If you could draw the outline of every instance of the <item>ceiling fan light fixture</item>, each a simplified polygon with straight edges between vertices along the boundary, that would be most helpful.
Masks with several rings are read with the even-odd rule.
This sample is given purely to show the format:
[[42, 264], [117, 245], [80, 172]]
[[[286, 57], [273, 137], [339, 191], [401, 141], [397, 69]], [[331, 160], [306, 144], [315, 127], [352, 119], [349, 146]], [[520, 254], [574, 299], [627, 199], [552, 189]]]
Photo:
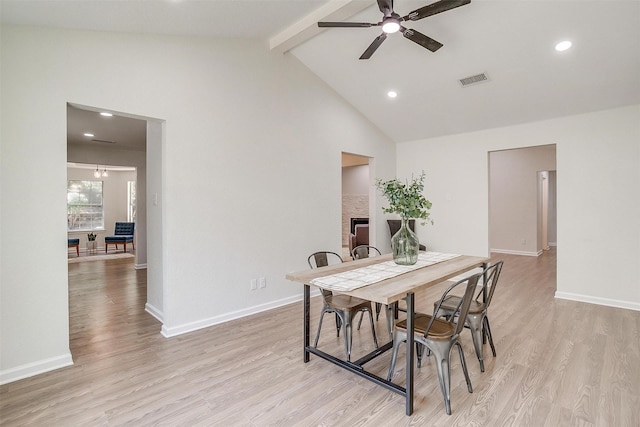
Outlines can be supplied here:
[[382, 28], [383, 32], [389, 34], [394, 33], [399, 31], [400, 27], [400, 22], [395, 18], [391, 17], [386, 19], [385, 20], [382, 26]]

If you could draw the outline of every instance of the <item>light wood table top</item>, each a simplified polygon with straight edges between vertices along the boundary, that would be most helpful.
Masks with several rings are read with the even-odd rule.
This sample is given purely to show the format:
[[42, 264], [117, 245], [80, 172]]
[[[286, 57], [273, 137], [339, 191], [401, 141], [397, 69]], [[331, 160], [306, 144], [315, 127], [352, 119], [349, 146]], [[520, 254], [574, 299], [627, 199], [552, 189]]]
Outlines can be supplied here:
[[[430, 287], [475, 268], [484, 266], [482, 265], [490, 260], [485, 257], [462, 255], [455, 258], [417, 269], [379, 282], [346, 292], [339, 291], [339, 293], [356, 297], [388, 305], [403, 298], [410, 292], [415, 292], [420, 289]], [[308, 284], [315, 278], [323, 277], [387, 261], [392, 260], [392, 254], [386, 254], [381, 256], [371, 257], [315, 269], [311, 269], [287, 274], [286, 279], [299, 283]]]

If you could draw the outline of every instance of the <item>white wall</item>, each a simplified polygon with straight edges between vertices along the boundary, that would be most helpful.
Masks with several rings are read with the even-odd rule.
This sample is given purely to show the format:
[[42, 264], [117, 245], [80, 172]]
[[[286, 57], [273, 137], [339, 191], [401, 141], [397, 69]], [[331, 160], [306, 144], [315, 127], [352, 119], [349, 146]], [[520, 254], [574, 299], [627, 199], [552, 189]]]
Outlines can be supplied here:
[[[69, 364], [66, 234], [66, 106], [68, 102], [158, 119], [161, 147], [147, 157], [163, 165], [149, 164], [150, 191], [159, 193], [157, 206], [149, 206], [148, 223], [161, 227], [161, 236], [149, 236], [149, 245], [161, 244], [149, 250], [150, 280], [162, 280], [162, 290], [153, 289], [150, 299], [164, 323], [161, 329], [165, 335], [178, 334], [300, 299], [302, 286], [284, 280], [287, 271], [306, 269], [306, 255], [320, 249], [341, 250], [341, 153], [349, 151], [376, 158], [376, 175], [385, 179], [395, 174], [395, 146], [379, 131], [293, 57], [270, 52], [264, 44], [255, 41], [134, 35], [3, 26], [1, 38], [1, 197], [0, 321], [1, 325], [0, 382]], [[267, 288], [250, 292], [250, 280], [265, 276]], [[32, 268], [32, 259], [38, 259], [39, 269]], [[20, 186], [7, 186], [6, 182], [21, 182]], [[39, 245], [31, 244], [37, 235]]]
[[164, 137], [166, 133], [163, 122], [147, 120], [147, 143], [146, 158], [147, 170], [146, 181], [148, 185], [146, 191], [147, 211], [147, 258], [154, 261], [147, 264], [147, 301], [145, 309], [159, 320], [163, 321], [165, 287], [164, 276], [164, 257], [163, 230], [164, 226], [162, 210], [163, 184], [164, 153], [165, 141]]
[[548, 218], [548, 233], [547, 238], [549, 246], [557, 246], [557, 174], [555, 170], [553, 171], [549, 171], [549, 195]]
[[362, 195], [368, 195], [369, 187], [369, 165], [360, 165], [356, 166], [342, 167], [342, 190], [343, 194]]
[[640, 291], [636, 271], [640, 261], [640, 127], [640, 104], [627, 107], [490, 130], [398, 144], [397, 151], [398, 174], [404, 176], [424, 169], [427, 173], [425, 194], [433, 203], [432, 216], [436, 225], [418, 228], [419, 238], [436, 251], [489, 255], [488, 184], [488, 152], [498, 150], [556, 143], [557, 151], [557, 296], [567, 298], [640, 310]]

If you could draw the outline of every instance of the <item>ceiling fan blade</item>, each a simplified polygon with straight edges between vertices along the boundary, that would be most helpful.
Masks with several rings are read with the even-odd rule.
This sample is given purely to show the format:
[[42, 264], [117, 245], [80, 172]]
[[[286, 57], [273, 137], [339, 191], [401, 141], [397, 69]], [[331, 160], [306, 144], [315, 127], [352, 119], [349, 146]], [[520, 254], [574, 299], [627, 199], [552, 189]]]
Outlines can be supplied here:
[[365, 59], [369, 59], [387, 37], [387, 33], [382, 33], [382, 34], [378, 36], [359, 58], [360, 60]]
[[403, 27], [401, 26], [400, 30], [403, 34], [404, 37], [418, 44], [432, 52], [436, 51], [444, 45], [441, 43], [417, 31]]
[[414, 21], [459, 7], [470, 3], [471, 0], [441, 0], [410, 12], [409, 14], [402, 18], [405, 21], [410, 20]]
[[376, 23], [352, 22], [318, 22], [318, 27], [331, 27], [354, 28], [361, 28], [376, 26], [380, 24]]
[[384, 16], [389, 16], [392, 14], [393, 10], [393, 0], [377, 0], [380, 11], [382, 12]]

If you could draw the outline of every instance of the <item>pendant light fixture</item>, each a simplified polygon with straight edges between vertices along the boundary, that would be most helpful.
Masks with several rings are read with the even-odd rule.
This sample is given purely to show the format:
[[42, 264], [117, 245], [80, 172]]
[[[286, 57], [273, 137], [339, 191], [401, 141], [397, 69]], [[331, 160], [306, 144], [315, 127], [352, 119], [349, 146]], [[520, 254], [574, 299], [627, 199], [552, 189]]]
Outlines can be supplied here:
[[102, 172], [99, 169], [99, 165], [96, 165], [96, 169], [93, 174], [95, 178], [99, 178], [102, 177], [104, 178], [109, 176], [106, 167], [106, 165]]

